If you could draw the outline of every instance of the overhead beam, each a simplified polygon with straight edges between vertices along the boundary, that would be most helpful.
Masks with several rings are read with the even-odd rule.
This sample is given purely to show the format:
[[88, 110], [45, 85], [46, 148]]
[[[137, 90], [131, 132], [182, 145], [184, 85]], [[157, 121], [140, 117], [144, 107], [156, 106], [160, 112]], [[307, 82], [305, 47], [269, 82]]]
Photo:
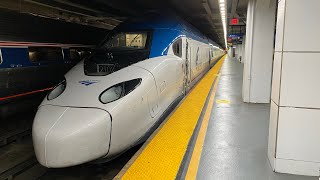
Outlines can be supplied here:
[[214, 17], [212, 12], [209, 6], [208, 1], [209, 0], [203, 0], [202, 3], [204, 10], [205, 8], [206, 14], [207, 12], [206, 18], [211, 26], [212, 28], [212, 32], [213, 30], [220, 40], [220, 37], [218, 33], [217, 34], [217, 30], [216, 26], [217, 27], [214, 22], [214, 18], [216, 17]]
[[[93, 12], [97, 14], [101, 14], [105, 16], [110, 16], [107, 18], [113, 21], [115, 21], [119, 23], [122, 21], [119, 20], [114, 18], [113, 19], [111, 14], [106, 14], [106, 12], [104, 11], [99, 10], [95, 9], [75, 3], [63, 0], [53, 0], [56, 2], [70, 6], [74, 7], [88, 11], [89, 11]], [[95, 18], [99, 18], [101, 19], [106, 17], [97, 17], [95, 15]]]
[[79, 24], [88, 26], [92, 26], [96, 27], [110, 30], [120, 23], [119, 21], [113, 21], [113, 19], [97, 17], [79, 12], [69, 11], [61, 8], [55, 7], [41, 3], [30, 0], [11, 0], [9, 1], [0, 1], [0, 8], [2, 8], [15, 11], [20, 13], [24, 13], [42, 17], [65, 21]]
[[75, 7], [81, 9], [89, 11], [96, 13], [100, 13], [98, 14], [105, 13], [103, 12], [98, 10], [83, 6], [82, 5], [71, 2], [64, 0], [53, 0], [53, 1], [63, 4]]
[[27, 2], [41, 6], [54, 9], [61, 11], [75, 14], [87, 17], [95, 17], [95, 16], [83, 13], [82, 12], [72, 11], [59, 7], [55, 6], [40, 2], [33, 0], [22, 0], [26, 2]]
[[231, 18], [239, 15], [236, 13], [237, 7], [239, 0], [232, 0], [232, 4], [231, 7], [232, 5], [231, 10], [230, 16]]

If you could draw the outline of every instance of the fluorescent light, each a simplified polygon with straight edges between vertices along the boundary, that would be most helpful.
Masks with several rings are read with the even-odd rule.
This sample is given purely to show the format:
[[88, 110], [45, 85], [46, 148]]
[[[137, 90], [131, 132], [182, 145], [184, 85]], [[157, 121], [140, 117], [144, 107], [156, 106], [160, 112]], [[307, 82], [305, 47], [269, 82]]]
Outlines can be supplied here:
[[227, 10], [225, 0], [219, 0], [219, 3], [221, 19], [223, 27], [224, 34], [225, 46], [227, 49], [227, 24], [226, 26], [227, 22], [226, 8]]

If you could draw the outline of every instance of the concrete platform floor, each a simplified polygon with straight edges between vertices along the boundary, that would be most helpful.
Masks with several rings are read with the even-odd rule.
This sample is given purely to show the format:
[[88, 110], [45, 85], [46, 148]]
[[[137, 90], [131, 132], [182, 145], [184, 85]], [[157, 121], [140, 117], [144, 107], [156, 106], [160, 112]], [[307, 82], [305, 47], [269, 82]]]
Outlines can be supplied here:
[[[216, 102], [212, 110], [211, 118], [209, 124], [198, 170], [197, 179], [237, 180], [315, 180], [319, 178], [315, 177], [310, 177], [290, 175], [286, 174], [274, 173], [269, 164], [267, 157], [269, 114], [270, 108], [269, 104], [248, 104], [242, 102], [242, 83], [243, 65], [233, 58], [227, 57], [221, 70], [221, 75], [215, 99]], [[228, 100], [219, 102], [220, 100]]]

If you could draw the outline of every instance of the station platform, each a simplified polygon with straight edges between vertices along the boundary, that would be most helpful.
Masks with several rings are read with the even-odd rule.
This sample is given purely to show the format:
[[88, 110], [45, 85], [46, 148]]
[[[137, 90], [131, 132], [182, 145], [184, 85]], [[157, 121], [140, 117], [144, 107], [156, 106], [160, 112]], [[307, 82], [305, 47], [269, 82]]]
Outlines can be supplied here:
[[317, 177], [311, 177], [282, 174], [273, 172], [268, 161], [267, 155], [269, 116], [270, 108], [270, 104], [251, 104], [243, 103], [242, 98], [242, 83], [243, 65], [235, 59], [227, 56], [225, 56], [212, 68], [190, 92], [173, 112], [169, 116], [125, 166], [114, 179], [207, 179], [230, 180], [317, 180]]

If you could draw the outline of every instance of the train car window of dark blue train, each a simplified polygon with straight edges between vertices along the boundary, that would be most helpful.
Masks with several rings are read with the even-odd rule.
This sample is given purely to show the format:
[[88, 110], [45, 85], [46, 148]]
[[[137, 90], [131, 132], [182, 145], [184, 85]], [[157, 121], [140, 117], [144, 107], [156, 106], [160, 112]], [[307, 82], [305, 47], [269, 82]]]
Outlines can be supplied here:
[[92, 50], [89, 48], [70, 48], [69, 51], [70, 54], [69, 55], [71, 61], [76, 62], [77, 62], [83, 59], [84, 58], [88, 57], [91, 53]]
[[174, 42], [172, 48], [173, 46], [173, 51], [174, 55], [181, 57], [182, 57], [182, 39], [181, 38], [179, 39]]
[[1, 49], [0, 50], [0, 66], [3, 62], [3, 61]]
[[80, 54], [77, 50], [78, 49], [70, 49], [69, 52], [70, 53], [69, 56], [71, 61], [79, 61], [81, 59]]
[[29, 60], [34, 63], [45, 62], [55, 62], [59, 60], [62, 60], [63, 58], [62, 48], [60, 47], [28, 47], [29, 55]]

